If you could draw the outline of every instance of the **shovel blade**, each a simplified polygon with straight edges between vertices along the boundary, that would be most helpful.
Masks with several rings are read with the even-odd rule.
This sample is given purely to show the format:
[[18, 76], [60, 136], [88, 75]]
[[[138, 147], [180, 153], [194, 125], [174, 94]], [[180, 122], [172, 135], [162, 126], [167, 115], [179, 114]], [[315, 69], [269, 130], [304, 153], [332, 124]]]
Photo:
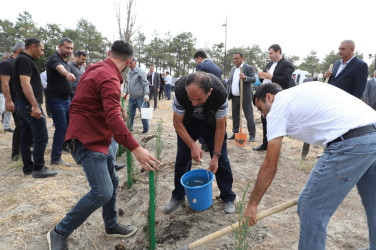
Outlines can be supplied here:
[[235, 136], [235, 142], [237, 146], [241, 147], [245, 146], [245, 145], [247, 141], [247, 134], [243, 133], [236, 133]]

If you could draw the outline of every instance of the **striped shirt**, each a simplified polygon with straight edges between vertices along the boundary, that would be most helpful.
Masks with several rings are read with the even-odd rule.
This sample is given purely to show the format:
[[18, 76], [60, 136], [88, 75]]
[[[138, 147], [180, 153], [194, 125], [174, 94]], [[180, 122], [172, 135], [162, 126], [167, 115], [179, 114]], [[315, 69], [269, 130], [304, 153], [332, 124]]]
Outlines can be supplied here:
[[376, 112], [357, 98], [332, 85], [318, 82], [309, 82], [277, 93], [271, 107], [271, 109], [267, 116], [267, 137], [269, 141], [275, 138], [287, 135], [308, 143], [315, 145], [325, 145], [352, 129], [376, 123]]
[[[222, 105], [220, 107], [217, 111], [215, 115], [216, 119], [221, 119], [225, 117], [228, 112], [228, 100], [226, 99], [225, 103]], [[177, 97], [174, 97], [172, 107], [175, 113], [176, 113], [179, 115], [183, 115], [185, 114], [185, 110], [184, 107], [180, 104], [176, 98]], [[194, 107], [194, 111], [192, 116], [198, 119], [203, 120], [205, 119], [204, 116], [203, 104], [198, 106]]]

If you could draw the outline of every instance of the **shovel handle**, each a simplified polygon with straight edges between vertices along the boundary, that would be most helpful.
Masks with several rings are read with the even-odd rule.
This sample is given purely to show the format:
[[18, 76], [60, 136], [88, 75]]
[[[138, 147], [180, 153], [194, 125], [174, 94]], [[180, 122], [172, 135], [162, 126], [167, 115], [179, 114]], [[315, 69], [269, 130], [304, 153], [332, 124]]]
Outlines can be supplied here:
[[[192, 249], [197, 247], [203, 244], [218, 238], [239, 228], [240, 226], [239, 222], [237, 222], [233, 224], [217, 231], [202, 238], [180, 249]], [[259, 220], [266, 217], [278, 212], [284, 210], [297, 204], [298, 197], [294, 199], [276, 206], [261, 212], [256, 215], [256, 220]]]
[[[333, 64], [331, 64], [329, 68], [329, 71], [332, 71], [333, 67]], [[325, 83], [328, 83], [330, 77], [327, 77], [325, 81]]]

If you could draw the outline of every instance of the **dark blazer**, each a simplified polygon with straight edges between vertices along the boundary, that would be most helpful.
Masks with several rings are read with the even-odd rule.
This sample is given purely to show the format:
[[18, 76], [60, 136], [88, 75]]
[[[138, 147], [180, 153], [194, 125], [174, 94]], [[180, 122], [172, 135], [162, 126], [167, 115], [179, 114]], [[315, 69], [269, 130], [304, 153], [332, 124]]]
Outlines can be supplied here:
[[[279, 84], [282, 88], [283, 89], [287, 89], [289, 86], [289, 82], [294, 71], [294, 68], [291, 62], [290, 62], [286, 59], [282, 57], [282, 58], [278, 63], [273, 73], [272, 82], [275, 83]], [[269, 62], [266, 66], [264, 70], [264, 73], [265, 71], [270, 69], [273, 64], [273, 62]], [[261, 83], [265, 79], [260, 79]]]
[[216, 64], [211, 61], [207, 59], [206, 60], [196, 66], [196, 71], [202, 71], [208, 73], [210, 73], [216, 76], [221, 80], [222, 80], [221, 74], [222, 76], [222, 72], [220, 69]]
[[155, 80], [153, 81], [153, 85], [154, 89], [160, 88], [160, 78], [159, 73], [158, 73], [154, 71], [153, 73], [154, 75], [154, 79], [153, 79], [151, 74], [148, 73], [147, 78], [149, 82], [149, 86], [151, 81], [150, 79], [151, 79]]
[[[243, 65], [243, 72], [246, 76], [246, 78], [243, 82], [243, 103], [250, 102], [252, 102], [252, 98], [253, 94], [252, 89], [252, 83], [256, 82], [255, 72], [253, 67], [245, 63]], [[231, 99], [233, 95], [232, 94], [231, 92], [232, 88], [232, 84], [233, 76], [235, 69], [235, 65], [231, 70], [231, 71], [228, 83], [228, 91], [229, 95], [228, 99]], [[240, 87], [240, 79], [239, 81], [239, 89]]]
[[341, 89], [358, 98], [362, 97], [367, 82], [368, 72], [368, 67], [366, 63], [360, 59], [355, 56], [344, 69], [339, 73], [336, 78], [336, 74], [340, 65], [341, 61], [338, 61], [334, 64], [332, 74], [330, 78], [328, 83], [333, 85]]
[[368, 105], [374, 109], [376, 109], [376, 80], [375, 78], [371, 78], [371, 79], [367, 81], [367, 83], [364, 94], [364, 102], [368, 104]]

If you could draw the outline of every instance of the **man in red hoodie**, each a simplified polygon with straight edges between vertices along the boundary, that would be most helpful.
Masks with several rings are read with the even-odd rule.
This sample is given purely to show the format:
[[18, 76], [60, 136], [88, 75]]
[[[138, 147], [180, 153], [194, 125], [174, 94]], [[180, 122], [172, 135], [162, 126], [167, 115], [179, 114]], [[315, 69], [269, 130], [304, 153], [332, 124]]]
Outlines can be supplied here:
[[67, 130], [65, 140], [69, 142], [72, 155], [77, 164], [81, 164], [88, 180], [91, 190], [79, 200], [73, 208], [47, 235], [48, 242], [51, 249], [68, 249], [67, 237], [77, 228], [96, 210], [101, 207], [106, 233], [113, 236], [128, 237], [136, 232], [137, 228], [130, 226], [124, 226], [117, 223], [116, 196], [119, 179], [115, 169], [115, 157], [113, 151], [109, 149], [112, 136], [118, 143], [123, 145], [132, 151], [144, 170], [149, 171], [154, 171], [160, 162], [146, 150], [137, 143], [126, 126], [121, 116], [120, 95], [120, 85], [123, 80], [121, 73], [130, 63], [133, 52], [132, 45], [119, 40], [114, 42], [106, 60], [97, 63], [89, 67], [81, 77], [74, 97], [71, 104], [69, 118], [70, 122]]

